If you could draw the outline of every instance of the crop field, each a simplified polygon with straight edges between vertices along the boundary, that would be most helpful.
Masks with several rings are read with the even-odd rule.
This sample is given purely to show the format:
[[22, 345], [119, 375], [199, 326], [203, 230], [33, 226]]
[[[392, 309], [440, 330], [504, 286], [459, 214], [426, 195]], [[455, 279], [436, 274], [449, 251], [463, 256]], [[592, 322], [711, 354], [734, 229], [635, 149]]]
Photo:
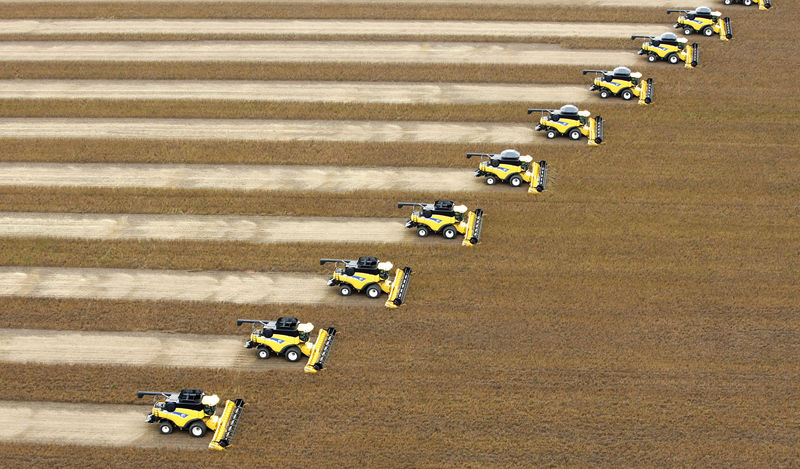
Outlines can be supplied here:
[[[3, 467], [651, 467], [656, 466], [793, 467], [800, 461], [800, 147], [796, 47], [800, 4], [776, 0], [769, 11], [711, 0], [732, 22], [732, 41], [690, 35], [700, 46], [698, 68], [647, 62], [629, 35], [674, 31], [666, 8], [695, 8], [697, 4], [670, 0], [494, 0], [362, 1], [0, 0], [0, 363], [0, 458]], [[232, 447], [217, 453], [183, 431], [166, 436], [144, 421], [152, 401], [136, 397], [137, 390], [174, 391], [193, 387], [247, 404]], [[280, 357], [264, 361], [242, 347], [251, 331], [236, 318], [273, 320], [284, 315], [338, 330], [329, 364], [313, 376]], [[395, 310], [363, 295], [346, 298], [325, 284], [333, 268], [319, 259], [372, 256], [414, 269], [405, 303]], [[421, 239], [403, 226], [412, 209], [397, 202], [430, 202], [445, 198], [486, 212], [481, 243], [471, 248], [438, 236]], [[498, 153], [509, 147], [547, 162], [550, 177], [544, 193], [486, 185], [472, 174], [479, 163], [468, 152]], [[604, 118], [605, 142], [599, 146], [544, 137], [528, 108], [554, 108], [571, 102]], [[621, 66], [654, 78], [654, 101], [650, 106], [596, 97], [581, 69]]]

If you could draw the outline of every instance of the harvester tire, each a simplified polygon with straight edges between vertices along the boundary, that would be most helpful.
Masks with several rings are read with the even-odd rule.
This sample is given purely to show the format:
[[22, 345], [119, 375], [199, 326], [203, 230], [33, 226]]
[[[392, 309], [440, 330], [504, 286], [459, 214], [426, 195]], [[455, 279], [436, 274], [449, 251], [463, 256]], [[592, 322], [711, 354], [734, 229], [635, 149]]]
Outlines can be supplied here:
[[649, 53], [647, 57], [648, 62], [653, 63], [657, 61], [658, 60], [658, 56], [657, 55], [653, 53]]
[[417, 227], [417, 233], [419, 237], [426, 237], [430, 234], [430, 230], [427, 226], [423, 225], [422, 225]]
[[485, 180], [485, 183], [488, 185], [494, 185], [498, 183], [499, 181], [498, 177], [493, 175], [488, 175]]
[[673, 53], [671, 53], [671, 54], [667, 56], [667, 61], [671, 64], [675, 64], [679, 63], [680, 59], [677, 54]]
[[199, 438], [204, 436], [206, 432], [206, 426], [204, 422], [200, 421], [194, 421], [189, 427], [189, 432], [191, 436]]
[[684, 26], [683, 33], [686, 35], [690, 35], [694, 32], [693, 28], [686, 26], [685, 28]]
[[381, 291], [382, 291], [380, 287], [376, 284], [370, 284], [365, 290], [365, 292], [368, 297], [374, 299], [380, 297]]
[[257, 350], [257, 357], [260, 359], [269, 359], [270, 357], [270, 349], [264, 346], [260, 346]]
[[626, 89], [621, 91], [620, 96], [623, 100], [630, 100], [632, 99], [634, 95], [631, 89]]
[[731, 5], [733, 2], [733, 0], [723, 0], [723, 3], [726, 5]]
[[558, 132], [556, 130], [552, 129], [548, 129], [546, 132], [546, 138], [551, 139], [553, 139], [557, 137], [558, 136]]
[[523, 181], [522, 177], [518, 174], [514, 174], [509, 178], [508, 183], [513, 187], [519, 187], [522, 185]]
[[753, 1], [751, 0], [743, 0], [743, 4], [746, 6], [751, 6], [753, 3]]
[[702, 29], [702, 34], [707, 37], [710, 37], [714, 35], [714, 31], [712, 27], [711, 26], [707, 26]]
[[605, 99], [611, 96], [611, 94], [609, 90], [605, 89], [601, 89], [599, 93], [600, 98]]
[[442, 233], [443, 237], [447, 239], [451, 239], [455, 238], [457, 231], [452, 225], [448, 225], [442, 229]]
[[341, 296], [350, 296], [353, 292], [353, 287], [347, 284], [344, 284], [340, 285], [339, 290]]
[[300, 349], [295, 346], [290, 346], [285, 350], [284, 355], [288, 362], [295, 362], [299, 361], [302, 356]]
[[159, 423], [159, 430], [161, 434], [169, 434], [173, 432], [174, 428], [172, 422], [166, 420]]
[[572, 140], [578, 140], [581, 138], [582, 134], [579, 129], [575, 128], [572, 128], [568, 133], [568, 137]]

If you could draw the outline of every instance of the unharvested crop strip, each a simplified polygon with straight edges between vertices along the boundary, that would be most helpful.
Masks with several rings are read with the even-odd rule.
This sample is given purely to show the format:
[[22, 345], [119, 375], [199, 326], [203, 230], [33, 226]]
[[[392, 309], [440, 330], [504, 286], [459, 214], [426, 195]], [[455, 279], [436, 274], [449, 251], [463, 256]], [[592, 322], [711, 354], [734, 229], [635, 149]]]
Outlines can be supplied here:
[[260, 217], [227, 215], [221, 216], [199, 215], [87, 214], [0, 212], [0, 237], [50, 237], [106, 240], [121, 239], [185, 240], [208, 241], [237, 241], [257, 243], [318, 242], [347, 242], [354, 243], [377, 240], [384, 242], [402, 242], [416, 239], [412, 233], [404, 228], [404, 219], [329, 217]]
[[166, 61], [179, 62], [244, 62], [267, 63], [284, 62], [295, 63], [316, 62], [365, 63], [507, 64], [520, 65], [603, 65], [608, 66], [629, 65], [636, 60], [636, 54], [632, 52], [595, 49], [565, 49], [554, 45], [529, 43], [389, 42], [334, 41], [170, 41], [144, 41], [104, 42], [81, 41], [67, 42], [31, 41], [27, 42], [0, 42], [0, 54], [6, 61], [119, 62]]
[[444, 192], [485, 190], [487, 186], [475, 179], [468, 169], [422, 168], [407, 167], [393, 168], [363, 168], [353, 167], [277, 165], [211, 165], [133, 164], [125, 165], [95, 164], [0, 163], [0, 185], [9, 186], [139, 188], [176, 189], [216, 189], [246, 191], [309, 191], [342, 192], [357, 190], [419, 190], [434, 190]]
[[[199, 272], [133, 269], [96, 269], [33, 267], [0, 267], [0, 295], [7, 296], [149, 300], [173, 300], [264, 304], [269, 303], [313, 303], [340, 302], [338, 294], [326, 285], [326, 277], [306, 274], [207, 271]], [[355, 304], [362, 306], [378, 304], [374, 301], [358, 302], [364, 298], [356, 298]]]

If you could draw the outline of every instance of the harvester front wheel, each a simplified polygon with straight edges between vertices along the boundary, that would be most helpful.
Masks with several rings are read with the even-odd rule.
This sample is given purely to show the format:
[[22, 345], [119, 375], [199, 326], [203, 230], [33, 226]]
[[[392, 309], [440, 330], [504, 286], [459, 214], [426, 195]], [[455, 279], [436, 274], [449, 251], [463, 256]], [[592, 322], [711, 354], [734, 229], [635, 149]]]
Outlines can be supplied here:
[[601, 89], [599, 93], [600, 98], [605, 99], [607, 99], [611, 94], [609, 90], [605, 89]]
[[572, 140], [578, 140], [580, 139], [582, 135], [579, 129], [575, 128], [572, 128], [568, 133], [568, 137]]
[[494, 185], [498, 183], [500, 181], [499, 180], [496, 176], [492, 175], [488, 175], [485, 180], [485, 183], [488, 185]]
[[653, 63], [657, 61], [658, 60], [658, 56], [657, 55], [653, 53], [649, 53], [647, 57], [648, 62]]
[[629, 89], [624, 89], [620, 94], [623, 100], [631, 100], [633, 97], [633, 92]]
[[339, 291], [342, 296], [349, 296], [353, 293], [353, 289], [350, 285], [344, 284], [339, 286]]
[[677, 54], [673, 53], [667, 57], [667, 61], [671, 64], [675, 64], [679, 63], [680, 59]]
[[753, 1], [751, 0], [743, 0], [743, 4], [746, 6], [751, 6], [753, 3]]
[[518, 187], [522, 185], [523, 180], [521, 176], [517, 174], [513, 174], [509, 179], [508, 182], [512, 187]]
[[417, 233], [419, 237], [427, 237], [430, 233], [430, 229], [426, 226], [422, 225], [417, 227]]
[[168, 434], [172, 433], [174, 428], [173, 424], [169, 421], [162, 421], [159, 425], [159, 430], [161, 434]]
[[707, 26], [702, 29], [702, 33], [704, 36], [709, 37], [713, 36], [714, 32], [713, 28], [711, 26]]
[[695, 31], [690, 27], [686, 26], [685, 28], [684, 26], [683, 33], [686, 35], [690, 35]]
[[284, 353], [285, 358], [290, 362], [297, 362], [302, 356], [300, 349], [295, 346], [290, 346]]
[[557, 137], [558, 136], [558, 132], [556, 130], [552, 129], [548, 129], [546, 132], [546, 138], [551, 139], [553, 139]]
[[266, 359], [270, 358], [270, 351], [267, 347], [263, 346], [262, 346], [257, 349], [257, 357], [260, 359]]
[[206, 426], [204, 422], [198, 421], [194, 421], [189, 427], [189, 433], [194, 437], [198, 438], [204, 436], [206, 432]]
[[725, 0], [722, 2], [726, 5], [731, 5], [733, 2], [733, 0]]
[[449, 225], [442, 229], [442, 235], [447, 239], [451, 239], [455, 238], [457, 232], [455, 228], [453, 226]]
[[381, 293], [381, 291], [380, 287], [376, 284], [371, 284], [366, 288], [365, 292], [368, 297], [374, 299], [379, 297]]

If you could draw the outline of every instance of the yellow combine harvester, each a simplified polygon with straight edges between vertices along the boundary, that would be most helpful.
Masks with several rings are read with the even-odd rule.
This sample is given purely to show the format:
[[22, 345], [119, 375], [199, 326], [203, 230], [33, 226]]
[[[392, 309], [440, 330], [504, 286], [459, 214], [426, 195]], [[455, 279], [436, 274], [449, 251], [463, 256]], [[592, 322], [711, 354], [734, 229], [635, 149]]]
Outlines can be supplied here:
[[731, 22], [729, 17], [723, 18], [720, 12], [714, 12], [708, 7], [702, 6], [692, 10], [685, 10], [673, 9], [667, 10], [667, 13], [684, 13], [679, 17], [673, 27], [683, 30], [684, 34], [689, 35], [694, 33], [698, 33], [708, 37], [718, 34], [721, 40], [727, 41], [732, 38]]
[[539, 193], [545, 190], [547, 182], [547, 161], [534, 162], [530, 155], [521, 155], [517, 150], [507, 149], [498, 154], [476, 153], [468, 153], [467, 158], [474, 156], [482, 157], [478, 169], [474, 172], [475, 177], [485, 177], [486, 185], [494, 185], [500, 182], [505, 182], [514, 187], [518, 187], [525, 183], [529, 184], [528, 193]]
[[553, 139], [559, 136], [565, 136], [572, 140], [578, 140], [584, 136], [588, 138], [588, 144], [595, 146], [603, 143], [603, 123], [602, 116], [590, 117], [590, 111], [579, 111], [577, 107], [573, 105], [564, 105], [559, 110], [547, 109], [528, 109], [528, 114], [541, 111], [542, 115], [535, 129], [537, 131], [545, 130], [547, 139]]
[[483, 217], [483, 212], [480, 208], [473, 212], [469, 211], [465, 205], [456, 205], [450, 200], [437, 200], [433, 204], [400, 202], [398, 208], [409, 206], [419, 207], [420, 210], [412, 212], [410, 218], [406, 223], [406, 228], [415, 228], [419, 237], [426, 237], [432, 233], [440, 234], [447, 239], [454, 239], [458, 233], [464, 235], [463, 246], [472, 246], [479, 243], [482, 231]]
[[409, 267], [397, 269], [394, 280], [389, 280], [389, 276], [393, 266], [391, 262], [380, 262], [376, 257], [361, 257], [357, 260], [333, 259], [320, 259], [320, 265], [331, 262], [336, 264], [335, 270], [328, 282], [328, 286], [338, 286], [341, 296], [349, 296], [356, 292], [361, 292], [372, 298], [378, 298], [383, 293], [388, 293], [388, 298], [385, 303], [386, 308], [395, 308], [403, 304], [408, 288], [412, 271]]
[[263, 320], [237, 319], [237, 327], [245, 323], [254, 324], [249, 340], [245, 343], [244, 348], [256, 348], [256, 356], [260, 359], [268, 359], [272, 355], [284, 356], [289, 362], [297, 362], [304, 356], [310, 357], [303, 371], [312, 373], [323, 369], [327, 362], [336, 332], [335, 328], [320, 329], [316, 342], [309, 342], [310, 335], [313, 330], [313, 323], [302, 323], [296, 318], [282, 317], [275, 321]]
[[638, 53], [640, 55], [647, 55], [647, 60], [652, 63], [662, 59], [672, 64], [677, 64], [683, 61], [686, 68], [693, 68], [698, 65], [699, 57], [699, 50], [696, 42], [689, 46], [686, 38], [679, 38], [674, 33], [666, 32], [658, 37], [652, 36], [634, 35], [630, 39], [643, 38], [651, 40], [643, 43]]
[[611, 71], [588, 69], [581, 71], [584, 75], [592, 72], [596, 74], [594, 81], [590, 88], [590, 91], [599, 90], [599, 96], [603, 99], [613, 96], [618, 96], [625, 100], [631, 100], [634, 96], [639, 97], [639, 105], [646, 105], [652, 103], [653, 93], [653, 78], [648, 78], [642, 81], [642, 74], [637, 72], [632, 72], [628, 67], [618, 67]]
[[757, 2], [760, 11], [766, 10], [772, 7], [770, 0], [723, 0], [724, 5], [731, 5], [737, 3], [742, 4], [746, 6], [750, 6]]
[[146, 418], [146, 423], [158, 423], [160, 433], [165, 434], [171, 434], [175, 428], [186, 430], [194, 437], [203, 437], [209, 429], [215, 432], [209, 445], [209, 449], [222, 450], [228, 447], [231, 443], [243, 411], [244, 403], [243, 399], [227, 400], [221, 416], [215, 416], [216, 407], [220, 400], [217, 395], [205, 395], [202, 390], [192, 389], [184, 389], [178, 393], [141, 391], [137, 393], [138, 398], [148, 395], [156, 396], [154, 404], [150, 414]]

